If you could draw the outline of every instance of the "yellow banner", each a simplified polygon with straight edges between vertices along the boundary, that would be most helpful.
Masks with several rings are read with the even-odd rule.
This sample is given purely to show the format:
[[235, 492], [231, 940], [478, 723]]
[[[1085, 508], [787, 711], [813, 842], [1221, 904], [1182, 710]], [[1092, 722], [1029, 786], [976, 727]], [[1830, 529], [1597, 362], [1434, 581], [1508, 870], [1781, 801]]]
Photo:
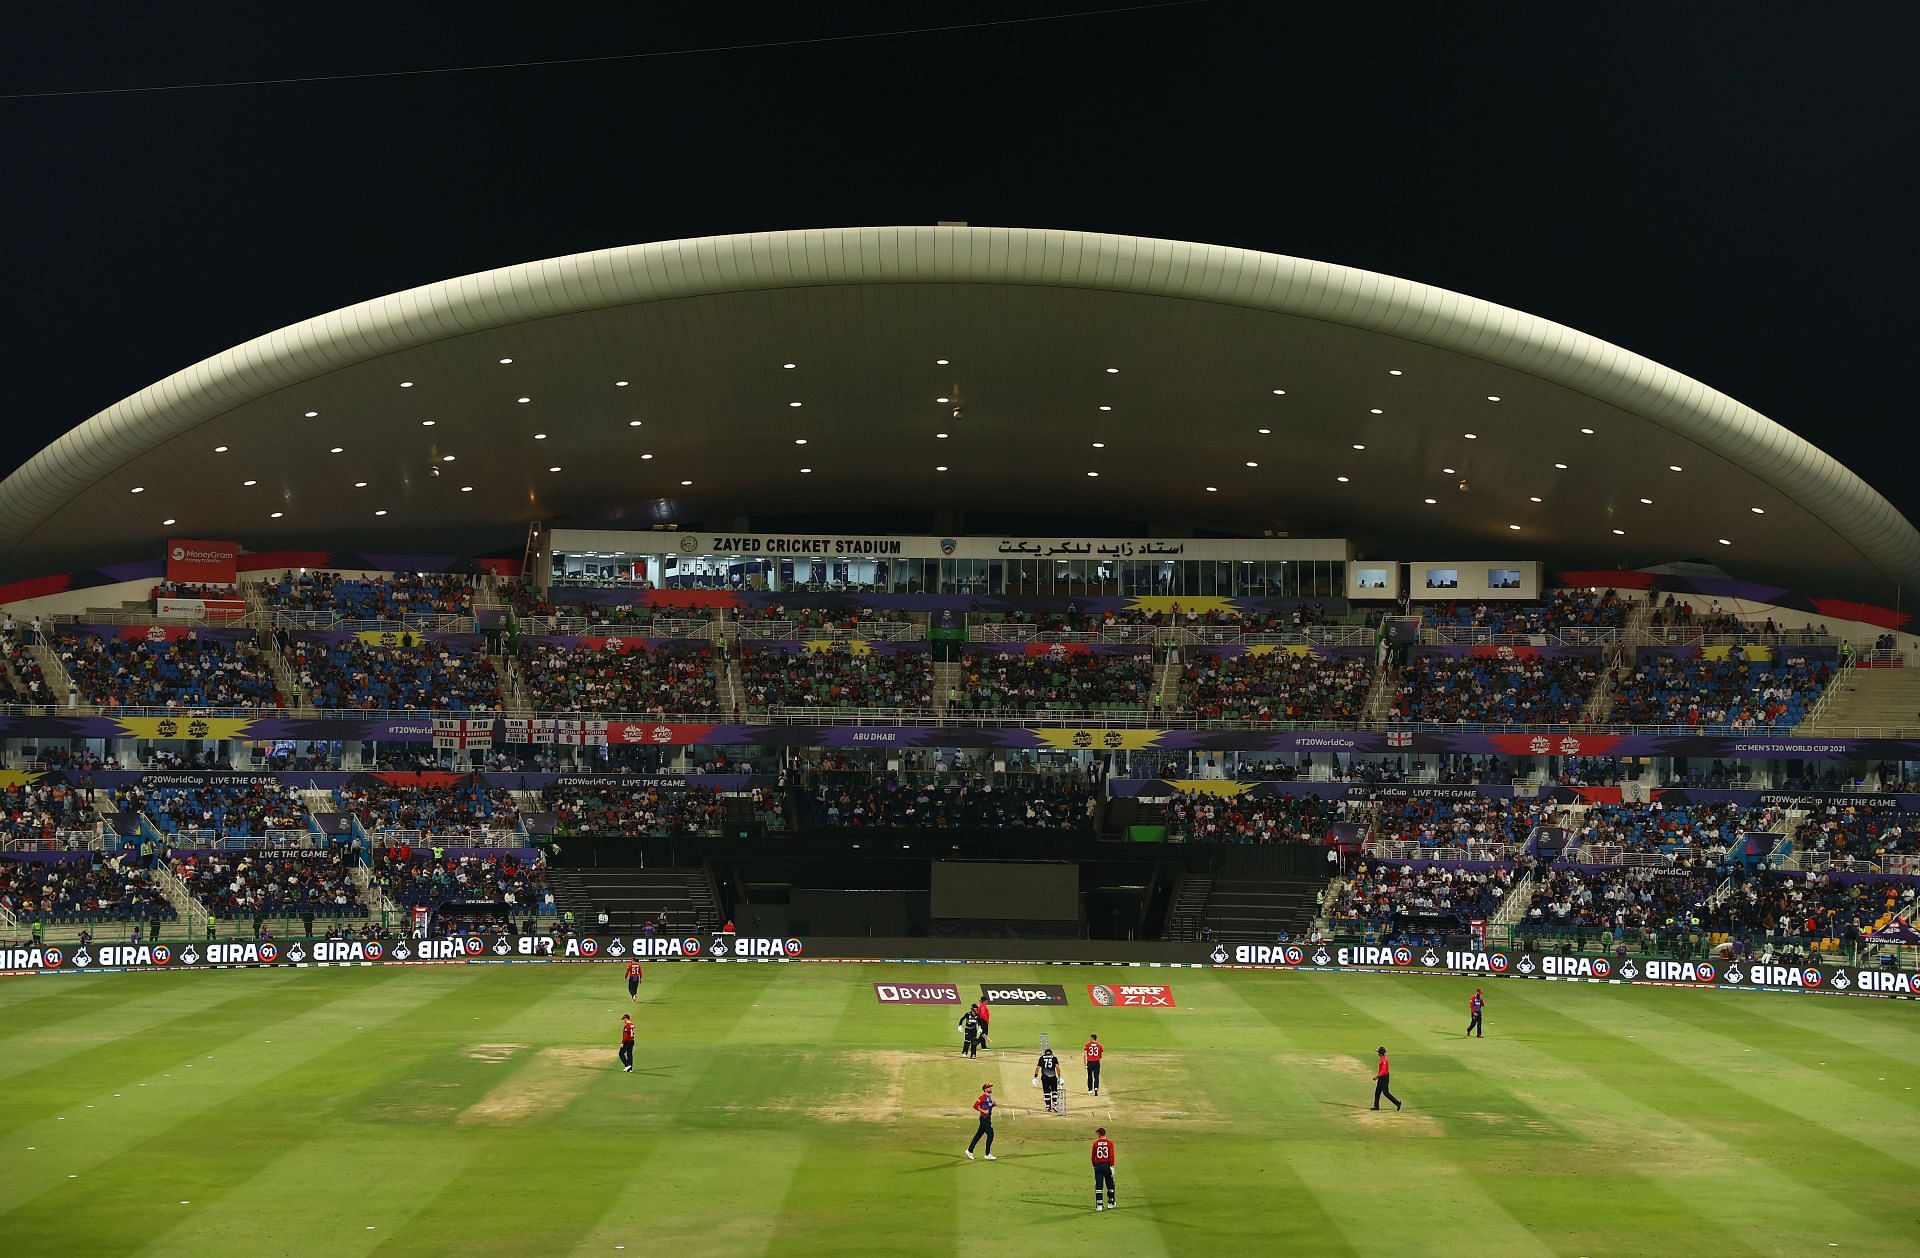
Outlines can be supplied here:
[[1038, 728], [1029, 730], [1038, 740], [1041, 747], [1072, 750], [1141, 750], [1157, 746], [1164, 731], [1147, 729], [1069, 728]]
[[1316, 656], [1316, 652], [1309, 646], [1304, 644], [1260, 644], [1248, 647], [1245, 653], [1249, 656], [1259, 656], [1272, 654], [1277, 652], [1300, 658]]
[[356, 632], [354, 636], [362, 644], [381, 647], [418, 647], [424, 644], [423, 635], [416, 633], [409, 634], [401, 631], [364, 630]]
[[824, 654], [839, 648], [845, 649], [848, 654], [855, 656], [871, 655], [873, 651], [869, 642], [857, 639], [807, 639], [802, 641], [802, 649], [809, 654]]
[[1213, 612], [1225, 612], [1237, 610], [1238, 604], [1236, 599], [1228, 597], [1190, 595], [1192, 596], [1135, 596], [1130, 600], [1129, 609], [1162, 614], [1172, 613], [1176, 608], [1182, 614], [1192, 613], [1204, 616]]
[[1703, 647], [1701, 654], [1703, 659], [1717, 661], [1736, 660], [1744, 660], [1748, 662], [1771, 662], [1774, 658], [1772, 646], [1752, 644], [1743, 647], [1726, 645]]
[[1254, 783], [1233, 781], [1221, 779], [1169, 779], [1168, 784], [1183, 793], [1211, 795], [1226, 798], [1236, 797], [1253, 789]]
[[255, 718], [213, 718], [184, 714], [177, 716], [153, 717], [113, 717], [126, 736], [147, 739], [176, 739], [181, 738], [222, 740], [240, 737], [255, 723]]
[[43, 773], [39, 771], [13, 770], [0, 770], [0, 789], [30, 786], [42, 777]]

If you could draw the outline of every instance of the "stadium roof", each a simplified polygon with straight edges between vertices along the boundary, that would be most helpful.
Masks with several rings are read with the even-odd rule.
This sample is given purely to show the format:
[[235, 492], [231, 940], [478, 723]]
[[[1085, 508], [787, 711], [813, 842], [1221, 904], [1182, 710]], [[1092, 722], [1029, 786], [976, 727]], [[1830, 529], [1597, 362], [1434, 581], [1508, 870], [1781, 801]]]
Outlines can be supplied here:
[[236, 539], [255, 551], [318, 544], [396, 549], [511, 547], [536, 518], [582, 527], [780, 527], [805, 516], [918, 515], [930, 531], [965, 531], [969, 513], [1133, 521], [1152, 531], [1352, 537], [1379, 558], [1539, 558], [1591, 568], [1704, 557], [1755, 580], [1872, 598], [1920, 581], [1920, 533], [1888, 501], [1818, 448], [1707, 385], [1566, 327], [1448, 291], [1326, 263], [1199, 244], [1059, 231], [944, 226], [813, 230], [672, 241], [564, 257], [449, 280], [338, 310], [247, 342], [162, 380], [80, 424], [0, 483], [0, 570], [11, 577], [147, 557], [170, 535]]

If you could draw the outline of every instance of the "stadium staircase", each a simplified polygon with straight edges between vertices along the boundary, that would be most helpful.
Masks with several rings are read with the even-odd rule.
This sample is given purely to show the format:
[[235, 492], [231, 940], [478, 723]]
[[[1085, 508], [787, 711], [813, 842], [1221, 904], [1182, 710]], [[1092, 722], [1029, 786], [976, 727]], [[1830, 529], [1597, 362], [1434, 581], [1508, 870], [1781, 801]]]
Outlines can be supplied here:
[[728, 651], [722, 658], [722, 664], [717, 677], [717, 697], [721, 712], [737, 720], [742, 720], [745, 716], [743, 700], [744, 688], [739, 668], [737, 653]]
[[47, 641], [45, 634], [37, 635], [31, 650], [40, 667], [54, 707], [67, 707], [72, 689], [71, 679], [57, 653]]
[[718, 902], [710, 875], [704, 868], [622, 869], [582, 868], [551, 868], [548, 877], [559, 912], [573, 911], [578, 922], [593, 922], [600, 907], [609, 910], [614, 929], [628, 933], [665, 910], [675, 931], [694, 926], [703, 931], [716, 930], [720, 924]]
[[167, 865], [159, 864], [152, 871], [154, 882], [168, 901], [172, 904], [189, 939], [200, 939], [204, 937], [208, 911], [204, 905], [194, 897], [185, 883]]
[[1184, 941], [1198, 938], [1213, 885], [1212, 879], [1189, 875], [1182, 878], [1176, 889], [1168, 910], [1167, 925], [1164, 938], [1169, 941]]
[[[262, 656], [266, 661], [282, 698], [287, 703], [289, 711], [297, 710], [299, 706], [294, 697], [298, 691], [298, 681], [272, 633], [260, 633], [258, 643]], [[309, 697], [302, 695], [300, 702], [306, 702]]]
[[1520, 875], [1488, 922], [1488, 933], [1490, 937], [1497, 931], [1505, 931], [1509, 939], [1530, 906], [1536, 879], [1530, 870]]
[[1802, 734], [1832, 734], [1863, 728], [1897, 732], [1920, 732], [1920, 658], [1909, 652], [1866, 652], [1840, 669], [1796, 731]]
[[937, 714], [945, 716], [949, 709], [949, 694], [960, 686], [962, 679], [961, 665], [956, 661], [934, 661], [933, 666], [934, 710]]
[[1162, 717], [1168, 717], [1185, 708], [1185, 699], [1180, 686], [1183, 672], [1180, 647], [1176, 645], [1168, 647], [1153, 692], [1151, 711]]
[[1201, 923], [1212, 931], [1215, 938], [1225, 941], [1272, 941], [1279, 932], [1302, 935], [1311, 927], [1318, 911], [1318, 897], [1326, 883], [1316, 879], [1258, 879], [1221, 879], [1214, 882], [1202, 912]]
[[1392, 666], [1384, 665], [1376, 668], [1373, 681], [1367, 697], [1364, 712], [1364, 720], [1370, 728], [1388, 720], [1397, 687], [1397, 672]]

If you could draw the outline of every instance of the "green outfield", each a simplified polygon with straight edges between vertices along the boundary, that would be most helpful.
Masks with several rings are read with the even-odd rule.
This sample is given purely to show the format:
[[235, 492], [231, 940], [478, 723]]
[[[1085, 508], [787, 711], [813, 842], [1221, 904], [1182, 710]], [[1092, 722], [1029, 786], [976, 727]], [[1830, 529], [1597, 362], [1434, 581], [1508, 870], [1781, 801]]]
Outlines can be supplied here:
[[[245, 971], [0, 979], [0, 1255], [721, 1254], [1432, 1254], [1699, 1255], [1920, 1252], [1920, 1005], [1902, 1002], [1505, 981], [1488, 985], [1488, 1039], [1462, 1040], [1469, 979], [1073, 967], [652, 964], [641, 994], [637, 1072], [621, 1074], [615, 1060], [618, 1014], [629, 1007], [618, 963], [587, 965]], [[997, 1010], [994, 1049], [973, 1063], [959, 1058], [955, 1007], [879, 1005], [874, 983], [1063, 983], [1071, 1006]], [[1042, 1031], [1068, 1061], [1069, 1114], [1044, 1116], [1029, 1078]], [[1119, 1210], [1095, 1214], [1087, 1149], [1097, 1124], [1118, 1141]], [[980, 1082], [1002, 1094], [996, 1163], [964, 1159]], [[1176, 1008], [1095, 1008], [1087, 983], [1168, 983]], [[1404, 1112], [1369, 1113], [1373, 1048], [1389, 1046]], [[1108, 1046], [1102, 1097], [1084, 1096], [1078, 1047], [1092, 1031]]]

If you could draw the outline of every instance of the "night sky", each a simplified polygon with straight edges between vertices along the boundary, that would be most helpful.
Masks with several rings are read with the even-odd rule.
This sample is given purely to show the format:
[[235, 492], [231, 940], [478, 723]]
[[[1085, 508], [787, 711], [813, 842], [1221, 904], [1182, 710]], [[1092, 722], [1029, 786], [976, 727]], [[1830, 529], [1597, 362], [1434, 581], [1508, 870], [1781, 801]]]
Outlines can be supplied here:
[[838, 36], [1096, 10], [1088, 4], [633, 4], [623, 20], [538, 5], [414, 15], [406, 7], [250, 6], [224, 14], [163, 5], [106, 17], [12, 10], [0, 49], [0, 94], [366, 73], [791, 41], [785, 46], [561, 66], [195, 90], [0, 99], [8, 250], [8, 471], [66, 429], [160, 377], [257, 334], [366, 298], [476, 270], [612, 245], [751, 230], [963, 221], [1175, 237], [1330, 260], [1458, 290], [1572, 325], [1702, 379], [1810, 438], [1920, 519], [1911, 403], [1915, 111], [1909, 89], [1916, 6], [1762, 6], [1285, 5], [1216, 1], [851, 41]]

